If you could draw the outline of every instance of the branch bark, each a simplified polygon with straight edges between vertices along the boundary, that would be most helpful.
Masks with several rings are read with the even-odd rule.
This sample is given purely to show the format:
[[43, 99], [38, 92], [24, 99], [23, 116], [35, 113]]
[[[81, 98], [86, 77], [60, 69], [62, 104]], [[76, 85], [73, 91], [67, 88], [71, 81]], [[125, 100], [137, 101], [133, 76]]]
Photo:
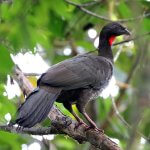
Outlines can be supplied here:
[[[48, 116], [49, 118], [52, 122], [51, 127], [47, 128], [41, 127], [43, 128], [23, 128], [19, 129], [16, 127], [4, 126], [0, 126], [0, 130], [11, 132], [19, 133], [23, 133], [36, 135], [55, 134], [64, 134], [69, 136], [78, 141], [79, 143], [88, 142], [95, 147], [100, 149], [103, 150], [120, 150], [120, 149], [117, 144], [112, 141], [108, 136], [101, 132], [97, 132], [97, 131], [93, 129], [89, 130], [86, 130], [86, 127], [83, 125], [79, 126], [76, 130], [75, 128], [78, 123], [77, 121], [73, 120], [69, 117], [65, 116], [59, 109], [54, 106], [53, 106]], [[15, 67], [14, 72], [14, 78], [18, 83], [22, 91], [28, 95], [33, 89], [33, 87], [23, 73], [18, 67]]]

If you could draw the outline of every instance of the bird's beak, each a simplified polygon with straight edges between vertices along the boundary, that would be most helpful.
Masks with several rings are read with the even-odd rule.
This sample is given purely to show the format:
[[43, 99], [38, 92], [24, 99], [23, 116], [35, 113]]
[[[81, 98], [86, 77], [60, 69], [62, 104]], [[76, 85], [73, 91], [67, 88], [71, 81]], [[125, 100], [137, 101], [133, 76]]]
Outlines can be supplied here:
[[130, 31], [129, 31], [125, 28], [124, 30], [124, 34], [127, 35], [131, 35]]

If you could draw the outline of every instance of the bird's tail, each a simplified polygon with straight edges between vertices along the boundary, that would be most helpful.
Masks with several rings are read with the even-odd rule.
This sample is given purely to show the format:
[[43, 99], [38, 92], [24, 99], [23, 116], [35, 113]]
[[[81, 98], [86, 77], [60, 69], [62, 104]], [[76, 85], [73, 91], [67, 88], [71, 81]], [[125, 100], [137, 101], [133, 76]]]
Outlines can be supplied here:
[[40, 122], [44, 120], [50, 111], [50, 110], [52, 107], [55, 100], [56, 100], [60, 93], [60, 91], [59, 89], [55, 89], [55, 92], [50, 92], [44, 89], [40, 88], [36, 88], [26, 99], [26, 101], [22, 104], [18, 110], [18, 113], [16, 121], [12, 124], [17, 124], [21, 126], [30, 128], [31, 127]]

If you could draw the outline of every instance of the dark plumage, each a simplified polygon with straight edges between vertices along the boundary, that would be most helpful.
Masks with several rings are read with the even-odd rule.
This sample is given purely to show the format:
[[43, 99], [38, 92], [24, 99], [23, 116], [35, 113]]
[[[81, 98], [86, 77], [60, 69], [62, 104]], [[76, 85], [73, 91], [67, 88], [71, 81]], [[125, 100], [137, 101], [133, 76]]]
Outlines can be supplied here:
[[26, 127], [31, 127], [45, 119], [49, 112], [55, 101], [62, 103], [65, 107], [67, 109], [73, 114], [79, 123], [83, 123], [81, 119], [73, 112], [72, 108], [72, 104], [76, 104], [77, 108], [78, 108], [79, 112], [83, 114], [90, 124], [90, 127], [97, 128], [95, 123], [91, 120], [85, 111], [85, 107], [88, 102], [94, 98], [96, 98], [102, 90], [108, 83], [113, 73], [113, 56], [111, 48], [111, 45], [115, 37], [121, 35], [125, 34], [129, 34], [126, 28], [119, 24], [114, 22], [108, 24], [104, 26], [100, 34], [100, 37], [98, 51], [98, 55], [94, 55], [91, 53], [80, 55], [64, 61], [58, 64], [54, 65], [45, 73], [41, 76], [37, 83], [37, 88], [27, 97], [25, 102], [21, 106], [18, 110], [18, 114], [17, 118], [15, 122], [21, 126]]

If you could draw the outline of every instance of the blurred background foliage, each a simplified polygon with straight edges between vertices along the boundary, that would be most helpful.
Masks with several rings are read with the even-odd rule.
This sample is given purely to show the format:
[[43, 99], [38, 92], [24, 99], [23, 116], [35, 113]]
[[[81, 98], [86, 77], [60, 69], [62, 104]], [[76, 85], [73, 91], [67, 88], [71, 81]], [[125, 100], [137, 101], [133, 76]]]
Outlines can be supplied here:
[[[13, 114], [15, 114], [16, 109], [23, 99], [23, 95], [14, 97], [9, 100], [6, 88], [6, 84], [8, 81], [8, 75], [12, 76], [12, 69], [15, 63], [10, 55], [16, 56], [19, 53], [25, 54], [30, 51], [34, 55], [38, 53], [44, 60], [47, 64], [51, 65], [72, 57], [78, 54], [88, 52], [96, 49], [97, 43], [97, 37], [103, 25], [107, 23], [107, 21], [88, 14], [82, 11], [81, 8], [87, 9], [99, 15], [104, 16], [112, 20], [134, 18], [150, 12], [150, 4], [149, 0], [97, 0], [93, 1], [87, 0], [70, 0], [70, 1], [80, 5], [78, 7], [71, 5], [66, 0], [1, 0], [0, 3], [0, 125], [6, 124]], [[150, 92], [150, 81], [149, 77], [150, 73], [149, 63], [150, 57], [150, 47], [149, 36], [145, 36], [139, 40], [112, 47], [114, 55], [117, 54], [118, 50], [122, 52], [115, 63], [115, 76], [119, 90], [115, 97], [116, 103], [122, 117], [134, 128], [130, 128], [117, 117], [113, 111], [111, 98], [109, 98], [93, 101], [87, 108], [89, 113], [98, 126], [102, 127], [107, 135], [114, 139], [123, 149], [142, 150], [149, 150], [150, 148], [149, 142], [136, 133], [137, 130], [148, 138], [150, 135], [150, 97], [148, 93]], [[88, 143], [80, 145], [68, 137], [59, 135], [50, 137], [36, 137], [34, 136], [13, 134], [0, 131], [0, 150], [41, 150], [39, 149], [45, 150], [49, 149], [54, 150], [79, 150], [77, 149], [87, 150], [92, 148]], [[124, 25], [128, 27], [131, 32], [133, 37], [149, 32], [150, 32], [150, 17], [143, 17], [132, 21], [124, 21]], [[61, 104], [57, 104], [60, 109], [66, 114], [72, 116], [64, 108]], [[36, 77], [29, 77], [30, 82], [35, 85]], [[126, 39], [126, 37], [118, 37], [116, 43]], [[42, 124], [46, 126], [50, 124], [48, 119]]]

